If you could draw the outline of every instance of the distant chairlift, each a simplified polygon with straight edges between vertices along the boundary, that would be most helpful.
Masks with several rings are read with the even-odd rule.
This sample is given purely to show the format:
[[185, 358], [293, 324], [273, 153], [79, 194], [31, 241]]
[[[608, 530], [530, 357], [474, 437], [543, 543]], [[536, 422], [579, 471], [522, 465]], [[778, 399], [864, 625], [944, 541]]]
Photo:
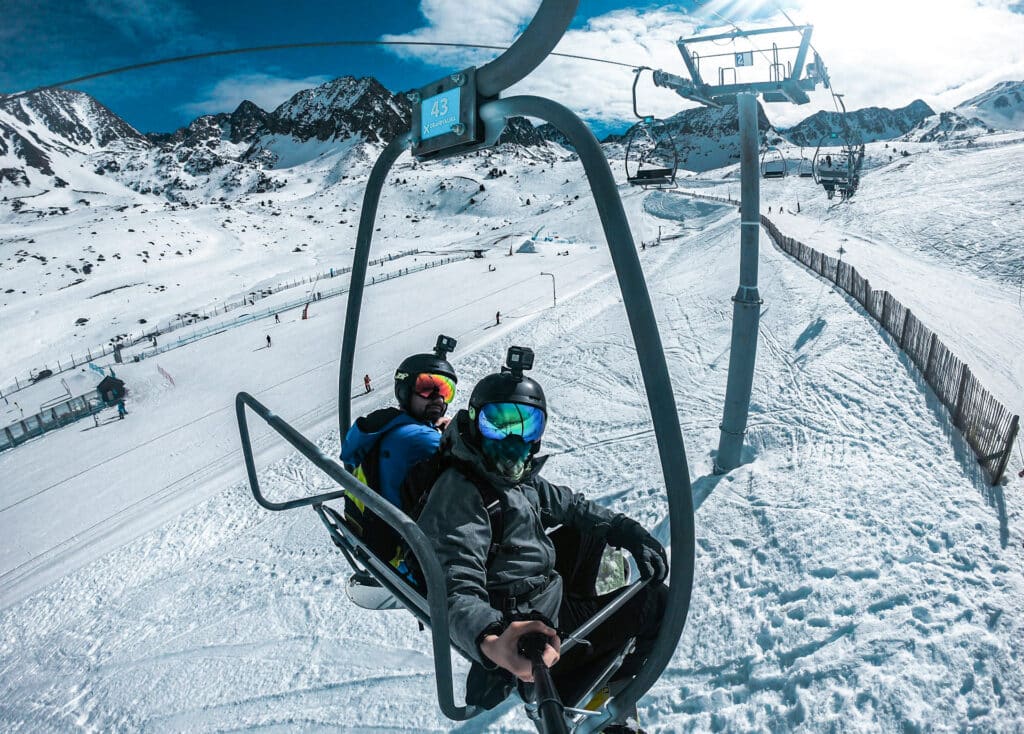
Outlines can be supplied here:
[[776, 146], [768, 146], [764, 151], [761, 157], [760, 170], [762, 177], [767, 178], [782, 178], [788, 175], [788, 170], [786, 158], [780, 149]]
[[865, 145], [861, 136], [852, 129], [847, 120], [846, 108], [842, 96], [833, 92], [833, 97], [841, 109], [842, 133], [832, 132], [823, 135], [818, 144], [813, 163], [813, 170], [815, 182], [823, 186], [830, 201], [838, 191], [843, 202], [853, 196], [859, 186], [861, 170], [865, 153]]
[[798, 176], [805, 178], [809, 178], [814, 176], [812, 161], [803, 155], [803, 149], [801, 146], [801, 159], [798, 168]]
[[636, 100], [636, 88], [640, 75], [646, 66], [636, 69], [632, 91], [634, 113], [640, 120], [627, 131], [625, 163], [627, 181], [630, 185], [639, 186], [645, 189], [667, 189], [676, 188], [676, 175], [678, 168], [678, 154], [674, 138], [664, 121], [638, 114]]
[[815, 182], [823, 186], [829, 199], [833, 199], [837, 191], [843, 201], [853, 196], [859, 186], [865, 150], [863, 142], [853, 140], [850, 134], [838, 145], [838, 133], [829, 133], [822, 137], [817, 147], [812, 166]]

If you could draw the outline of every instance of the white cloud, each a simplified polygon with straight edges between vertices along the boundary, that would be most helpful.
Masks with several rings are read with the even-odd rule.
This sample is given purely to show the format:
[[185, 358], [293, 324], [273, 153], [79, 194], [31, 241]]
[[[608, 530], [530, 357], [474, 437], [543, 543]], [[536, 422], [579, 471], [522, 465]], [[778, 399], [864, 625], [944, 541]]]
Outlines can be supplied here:
[[[815, 24], [813, 43], [826, 60], [836, 90], [845, 94], [848, 108], [871, 106], [902, 106], [919, 97], [937, 109], [948, 109], [1004, 79], [1024, 79], [1024, 16], [1010, 10], [1011, 3], [995, 0], [858, 0], [856, 7], [810, 0], [800, 0], [801, 7], [789, 15], [796, 21]], [[783, 116], [792, 122], [807, 115], [801, 108], [771, 110], [772, 119]]]
[[[450, 0], [421, 0], [420, 11], [426, 19], [427, 25], [408, 33], [382, 36], [380, 40], [391, 41], [469, 43], [507, 46], [531, 20], [540, 4], [540, 0], [504, 0], [497, 2]], [[496, 51], [426, 47], [393, 47], [393, 51], [399, 56], [416, 58], [442, 67], [465, 67], [484, 63], [497, 55]]]
[[[694, 20], [682, 13], [659, 10], [622, 10], [591, 19], [584, 28], [568, 31], [556, 48], [556, 52], [620, 61], [626, 64], [670, 68], [682, 65], [674, 44], [677, 37], [693, 32]], [[626, 120], [633, 117], [631, 96], [632, 68], [550, 56], [532, 75], [508, 90], [507, 94], [535, 94], [554, 98], [585, 117], [606, 120]], [[466, 42], [509, 46], [530, 21], [539, 5], [538, 0], [520, 0], [504, 3], [471, 3], [446, 0], [425, 0], [421, 9], [430, 24], [405, 35], [385, 36], [382, 40]], [[497, 56], [499, 52], [427, 47], [397, 47], [395, 53], [449, 69], [483, 64]], [[641, 82], [641, 112], [664, 115], [678, 111], [683, 101], [669, 90], [655, 89], [648, 74]], [[473, 19], [471, 36], [467, 34], [466, 17]]]
[[330, 77], [322, 76], [313, 76], [295, 79], [256, 73], [237, 75], [220, 80], [199, 100], [182, 106], [178, 109], [184, 113], [195, 116], [233, 111], [242, 101], [249, 100], [265, 110], [271, 111], [287, 100], [298, 91], [314, 87], [329, 81]]
[[[793, 0], [784, 5], [795, 22], [814, 24], [813, 44], [823, 55], [835, 86], [852, 109], [870, 106], [899, 107], [919, 98], [940, 109], [949, 108], [1003, 79], [1024, 79], [1024, 22], [1019, 3], [1001, 0], [860, 0], [854, 5], [823, 0]], [[555, 50], [655, 67], [686, 77], [686, 72], [674, 41], [693, 34], [703, 20], [671, 8], [623, 9], [590, 19], [584, 28], [569, 31]], [[631, 97], [632, 72], [629, 68], [551, 57], [526, 79], [509, 90], [508, 94], [538, 94], [556, 99], [586, 118], [627, 123], [633, 120]], [[421, 6], [427, 25], [403, 36], [388, 36], [384, 40], [469, 41], [507, 46], [519, 35], [539, 5], [538, 0], [512, 0], [500, 4], [481, 0], [424, 0]], [[454, 49], [406, 48], [395, 52], [449, 69], [485, 63], [498, 53]], [[646, 74], [638, 86], [640, 112], [664, 117], [692, 105], [668, 90], [655, 88]], [[769, 118], [780, 124], [792, 124], [820, 109], [832, 109], [832, 99], [826, 91], [813, 93], [811, 105], [770, 105]], [[734, 2], [729, 17], [747, 28], [754, 26], [736, 16]], [[782, 17], [768, 23], [786, 25]]]

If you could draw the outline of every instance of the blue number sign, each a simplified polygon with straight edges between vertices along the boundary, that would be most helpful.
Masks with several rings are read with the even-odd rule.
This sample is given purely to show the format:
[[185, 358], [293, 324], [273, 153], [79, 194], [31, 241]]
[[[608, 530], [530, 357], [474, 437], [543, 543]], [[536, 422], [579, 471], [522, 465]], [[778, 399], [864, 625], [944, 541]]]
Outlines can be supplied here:
[[421, 140], [426, 140], [450, 132], [453, 126], [459, 123], [460, 105], [460, 88], [456, 87], [440, 94], [427, 98], [422, 102], [421, 111]]

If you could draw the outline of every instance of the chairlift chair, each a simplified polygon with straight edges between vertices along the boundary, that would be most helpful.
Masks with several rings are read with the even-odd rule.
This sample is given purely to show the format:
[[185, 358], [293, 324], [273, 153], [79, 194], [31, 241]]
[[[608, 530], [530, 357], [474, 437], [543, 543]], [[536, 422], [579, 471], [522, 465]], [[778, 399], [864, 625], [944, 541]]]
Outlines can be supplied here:
[[678, 151], [671, 131], [664, 122], [649, 115], [641, 115], [637, 108], [637, 84], [642, 73], [647, 67], [636, 68], [632, 89], [633, 112], [639, 121], [626, 132], [625, 166], [627, 181], [630, 185], [639, 186], [644, 189], [668, 189], [677, 188], [676, 179], [678, 168]]
[[[658, 679], [673, 655], [686, 620], [693, 581], [695, 545], [692, 493], [672, 386], [656, 320], [634, 242], [606, 157], [586, 125], [571, 111], [552, 100], [531, 96], [499, 97], [500, 93], [530, 73], [553, 49], [575, 16], [578, 0], [543, 0], [529, 26], [510, 48], [487, 65], [452, 74], [408, 94], [413, 105], [413, 128], [391, 140], [381, 152], [367, 180], [353, 260], [338, 376], [338, 425], [343, 436], [350, 424], [353, 366], [365, 280], [380, 194], [395, 161], [408, 150], [421, 162], [474, 152], [495, 145], [509, 118], [523, 116], [546, 120], [567, 137], [577, 151], [595, 201], [627, 311], [645, 387], [667, 493], [670, 544], [674, 552], [669, 578], [669, 597], [655, 646], [643, 668], [618, 695], [593, 713], [558, 705], [557, 715], [533, 717], [541, 734], [570, 730], [588, 734], [623, 716]], [[254, 497], [265, 508], [276, 511], [312, 506], [354, 570], [369, 573], [431, 631], [439, 708], [449, 718], [461, 722], [482, 712], [477, 706], [455, 704], [444, 573], [428, 539], [410, 517], [348, 473], [335, 457], [330, 456], [245, 392], [236, 397], [236, 413], [248, 478]], [[245, 411], [250, 410], [342, 488], [334, 491], [281, 502], [268, 501], [260, 489]], [[340, 515], [324, 503], [343, 497], [350, 492], [403, 538], [419, 561], [425, 579], [426, 596], [407, 586], [346, 527]], [[580, 638], [643, 587], [640, 581], [628, 587], [607, 607], [573, 634]], [[669, 174], [648, 174], [650, 181], [674, 180], [675, 160]], [[533, 704], [550, 712], [550, 699]], [[573, 646], [575, 638], [566, 638], [562, 652]], [[438, 99], [454, 100], [452, 107], [438, 103]], [[432, 114], [447, 116], [435, 122]]]
[[803, 155], [803, 149], [801, 146], [801, 159], [798, 168], [798, 173], [799, 177], [806, 178], [813, 177], [814, 175], [812, 161]]
[[762, 154], [760, 164], [760, 171], [763, 178], [782, 178], [788, 175], [788, 168], [787, 161], [783, 153], [778, 147], [773, 145], [766, 148]]
[[859, 185], [860, 175], [864, 157], [865, 145], [849, 133], [840, 143], [835, 142], [839, 139], [838, 133], [828, 133], [820, 139], [814, 157], [812, 167], [815, 182], [823, 186], [830, 200], [838, 192], [842, 201], [852, 197]]
[[676, 178], [678, 167], [678, 157], [674, 139], [664, 124], [651, 119], [638, 121], [627, 133], [627, 142], [625, 160], [627, 180], [630, 185], [639, 186], [645, 189], [669, 189], [677, 187]]

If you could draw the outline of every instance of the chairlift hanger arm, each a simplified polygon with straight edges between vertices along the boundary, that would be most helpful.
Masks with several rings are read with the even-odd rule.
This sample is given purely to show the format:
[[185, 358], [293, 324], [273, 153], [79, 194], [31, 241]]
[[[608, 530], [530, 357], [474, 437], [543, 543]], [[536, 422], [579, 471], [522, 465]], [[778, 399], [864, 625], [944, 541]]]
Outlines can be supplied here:
[[634, 115], [639, 119], [644, 120], [648, 117], [639, 114], [637, 106], [637, 87], [640, 76], [643, 71], [649, 69], [649, 67], [640, 67], [635, 70], [634, 80], [632, 86], [632, 102]]
[[459, 706], [455, 704], [453, 672], [451, 660], [451, 637], [448, 624], [447, 595], [444, 573], [429, 541], [414, 521], [385, 499], [358, 481], [332, 458], [327, 456], [315, 445], [249, 394], [242, 392], [236, 396], [236, 413], [248, 477], [253, 495], [261, 505], [273, 510], [283, 510], [305, 505], [321, 505], [327, 495], [320, 495], [284, 503], [272, 503], [263, 496], [257, 476], [246, 416], [246, 408], [251, 410], [284, 438], [311, 462], [347, 491], [353, 494], [391, 527], [398, 532], [418, 559], [426, 581], [434, 661], [436, 673], [435, 681], [439, 704], [445, 715], [454, 720], [466, 720], [481, 712], [475, 706]]
[[[671, 546], [679, 555], [671, 570], [668, 607], [655, 646], [644, 668], [609, 706], [612, 717], [621, 714], [656, 682], [673, 656], [686, 619], [692, 591], [695, 538], [691, 488], [673, 392], [650, 298], [621, 200], [607, 160], [589, 128], [571, 111], [554, 101], [538, 97], [522, 96], [503, 99], [483, 105], [480, 114], [490, 125], [495, 117], [527, 116], [545, 120], [567, 137], [577, 152], [591, 188], [609, 247], [634, 341], [651, 412], [668, 496]], [[604, 716], [581, 723], [579, 731], [584, 734], [598, 730], [610, 720]]]
[[544, 0], [528, 26], [510, 47], [497, 58], [479, 69], [477, 75], [478, 93], [485, 98], [495, 96], [527, 76], [544, 61], [564, 35], [576, 13], [579, 0]]
[[377, 210], [383, 185], [390, 170], [397, 159], [410, 146], [411, 131], [396, 137], [384, 149], [373, 166], [365, 188], [353, 261], [342, 341], [342, 357], [339, 362], [338, 401], [339, 438], [343, 441], [351, 424], [351, 382], [353, 378], [353, 365], [362, 299], [362, 293], [367, 274], [370, 247]]

